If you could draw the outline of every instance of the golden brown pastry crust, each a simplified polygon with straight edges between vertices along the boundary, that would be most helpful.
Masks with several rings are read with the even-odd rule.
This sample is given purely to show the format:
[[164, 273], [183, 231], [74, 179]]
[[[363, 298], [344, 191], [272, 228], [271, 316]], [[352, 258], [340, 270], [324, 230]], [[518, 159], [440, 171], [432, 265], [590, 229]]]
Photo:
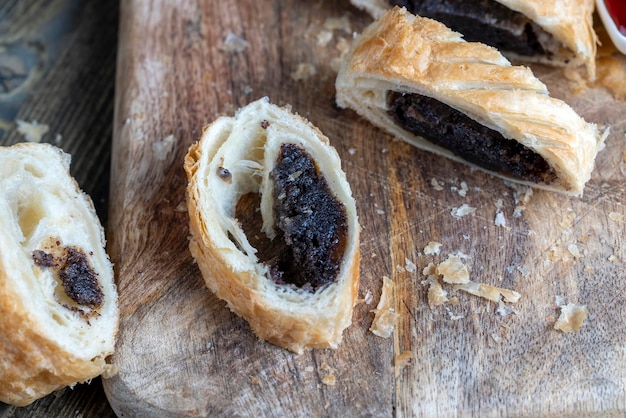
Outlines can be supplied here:
[[500, 133], [506, 138], [513, 139], [542, 156], [556, 172], [558, 179], [550, 184], [535, 184], [496, 173], [492, 174], [520, 183], [574, 195], [581, 195], [585, 184], [589, 180], [597, 153], [606, 135], [600, 133], [595, 125], [586, 122], [564, 102], [550, 97], [546, 88], [527, 67], [513, 66], [495, 49], [482, 44], [465, 42], [458, 33], [433, 20], [415, 16], [399, 8], [394, 8], [370, 25], [357, 40], [343, 62], [336, 81], [337, 102], [340, 107], [351, 108], [369, 121], [417, 147], [469, 164], [448, 150], [437, 146], [398, 127], [387, 113], [386, 95], [388, 91], [418, 94], [434, 98], [458, 110], [480, 123]]
[[[595, 61], [597, 45], [597, 37], [593, 27], [594, 0], [563, 0], [559, 1], [537, 0], [495, 0], [507, 7], [526, 16], [547, 32], [551, 34], [566, 47], [561, 53], [551, 57], [541, 56], [528, 57], [509, 54], [503, 51], [508, 57], [560, 66], [576, 67], [581, 65], [585, 66], [590, 79], [595, 79]], [[367, 11], [376, 18], [380, 17], [385, 11], [392, 8], [386, 0], [351, 0], [352, 4]]]
[[[69, 173], [69, 157], [57, 148], [47, 144], [20, 144], [0, 149], [0, 319], [0, 401], [19, 406], [24, 406], [58, 389], [88, 380], [113, 370], [105, 358], [113, 352], [118, 320], [117, 295], [113, 279], [113, 270], [105, 251], [104, 233], [89, 197], [81, 192]], [[87, 255], [90, 265], [96, 273], [104, 296], [102, 304], [98, 306], [97, 312], [84, 316], [63, 306], [55, 296], [55, 282], [49, 273], [34, 262], [32, 251], [42, 247], [50, 237], [59, 242], [79, 248]]]
[[[341, 341], [343, 330], [350, 325], [353, 307], [358, 293], [359, 273], [359, 229], [355, 203], [340, 164], [339, 156], [323, 134], [306, 120], [272, 104], [266, 99], [261, 99], [239, 110], [234, 117], [221, 117], [205, 129], [199, 142], [192, 145], [185, 159], [184, 167], [188, 177], [187, 198], [191, 235], [189, 248], [200, 269], [208, 287], [218, 297], [226, 301], [230, 309], [247, 320], [254, 331], [260, 338], [300, 354], [306, 348], [328, 347], [336, 348]], [[235, 208], [240, 195], [247, 193], [261, 193], [261, 212], [263, 216], [265, 233], [271, 235], [273, 230], [271, 182], [268, 177], [278, 154], [278, 148], [283, 142], [294, 143], [305, 149], [311, 156], [328, 183], [332, 193], [345, 208], [348, 220], [347, 243], [337, 280], [331, 284], [312, 293], [287, 285], [278, 285], [270, 278], [268, 266], [258, 260], [235, 215]], [[222, 168], [228, 169], [228, 179], [220, 178], [218, 171]]]

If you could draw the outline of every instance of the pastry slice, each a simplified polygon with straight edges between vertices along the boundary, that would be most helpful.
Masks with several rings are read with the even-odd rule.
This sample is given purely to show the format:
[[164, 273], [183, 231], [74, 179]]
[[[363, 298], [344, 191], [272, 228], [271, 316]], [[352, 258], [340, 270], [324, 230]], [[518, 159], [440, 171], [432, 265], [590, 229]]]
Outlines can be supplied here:
[[58, 389], [87, 381], [99, 375], [113, 373], [113, 367], [106, 362], [106, 357], [113, 353], [118, 324], [117, 292], [114, 283], [112, 266], [105, 251], [104, 231], [95, 212], [91, 199], [81, 191], [69, 172], [70, 156], [50, 144], [24, 143], [0, 149], [0, 401], [21, 407]]
[[585, 65], [590, 78], [595, 79], [595, 61], [597, 37], [593, 28], [594, 0], [565, 0], [557, 1], [533, 0], [351, 0], [354, 5], [367, 11], [375, 17], [381, 16], [383, 12], [395, 6], [405, 7], [410, 13], [439, 21], [453, 30], [461, 33], [467, 41], [481, 42], [499, 49], [509, 58], [561, 66], [575, 67]]
[[394, 8], [370, 25], [355, 42], [343, 61], [336, 80], [336, 101], [340, 107], [351, 108], [367, 120], [415, 146], [473, 166], [511, 181], [577, 196], [581, 195], [594, 167], [594, 161], [606, 135], [593, 124], [588, 123], [563, 101], [550, 97], [546, 88], [527, 67], [513, 66], [495, 49], [484, 44], [467, 42], [458, 34], [437, 21], [412, 15], [404, 9]]
[[188, 177], [187, 198], [191, 229], [190, 251], [197, 262], [208, 288], [218, 297], [226, 301], [230, 309], [245, 319], [260, 338], [298, 353], [308, 348], [325, 347], [336, 348], [341, 341], [343, 330], [350, 325], [359, 282], [359, 229], [355, 204], [337, 153], [320, 131], [304, 119], [272, 104], [265, 98], [241, 108], [234, 117], [220, 117], [205, 129], [199, 142], [190, 147], [184, 166]]

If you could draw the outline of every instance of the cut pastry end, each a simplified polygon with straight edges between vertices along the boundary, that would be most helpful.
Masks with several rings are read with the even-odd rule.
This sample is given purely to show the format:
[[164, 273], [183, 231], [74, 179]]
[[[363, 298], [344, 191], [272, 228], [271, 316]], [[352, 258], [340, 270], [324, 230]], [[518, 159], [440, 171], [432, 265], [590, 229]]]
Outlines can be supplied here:
[[325, 136], [308, 121], [284, 108], [277, 107], [264, 98], [239, 109], [234, 117], [220, 117], [205, 129], [200, 141], [190, 147], [184, 165], [188, 178], [187, 197], [191, 235], [189, 248], [198, 265], [209, 289], [228, 304], [230, 309], [248, 321], [254, 332], [261, 338], [297, 353], [309, 348], [338, 347], [344, 330], [350, 325], [359, 285], [359, 228], [355, 203], [338, 155]]
[[410, 13], [439, 21], [456, 32], [460, 32], [467, 41], [480, 42], [496, 48], [509, 58], [521, 61], [547, 64], [554, 66], [571, 68], [585, 65], [590, 79], [595, 79], [595, 65], [597, 37], [593, 27], [594, 0], [565, 0], [557, 2], [549, 2], [541, 0], [465, 0], [461, 1], [407, 0], [350, 0], [353, 5], [366, 11], [377, 18], [393, 7], [405, 7]]
[[114, 369], [106, 360], [113, 352], [118, 326], [117, 292], [114, 282], [112, 265], [105, 250], [104, 232], [90, 198], [81, 191], [69, 172], [70, 156], [50, 144], [25, 143], [0, 148], [0, 319], [0, 401], [19, 406], [24, 406], [58, 389], [87, 381], [102, 374], [108, 374]]
[[367, 120], [419, 148], [459, 161], [510, 181], [580, 197], [593, 170], [595, 158], [609, 131], [601, 132], [596, 125], [588, 123], [563, 101], [550, 97], [545, 85], [526, 67], [514, 66], [495, 49], [484, 44], [464, 41], [460, 35], [437, 21], [413, 15], [397, 7], [386, 12], [360, 35], [343, 61], [336, 80], [336, 101], [340, 107], [351, 108]]

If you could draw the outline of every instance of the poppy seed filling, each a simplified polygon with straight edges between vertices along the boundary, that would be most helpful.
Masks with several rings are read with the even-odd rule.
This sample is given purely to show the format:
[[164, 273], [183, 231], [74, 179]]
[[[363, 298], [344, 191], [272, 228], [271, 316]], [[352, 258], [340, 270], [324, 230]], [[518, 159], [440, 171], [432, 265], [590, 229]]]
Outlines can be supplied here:
[[494, 0], [443, 0], [439, 1], [425, 0], [388, 0], [390, 5], [404, 7], [411, 13], [439, 21], [455, 31], [463, 34], [465, 40], [473, 42], [481, 42], [501, 50], [513, 52], [522, 56], [550, 55], [554, 45], [544, 45], [538, 40], [552, 38], [546, 32], [535, 24], [526, 16], [507, 7]]
[[275, 227], [284, 240], [286, 247], [286, 252], [278, 263], [272, 267], [274, 281], [292, 283], [300, 288], [309, 288], [313, 291], [334, 281], [338, 275], [347, 238], [347, 216], [344, 206], [333, 196], [327, 183], [310, 155], [302, 148], [294, 144], [282, 144], [275, 166], [270, 175], [274, 188], [274, 201], [273, 206]]
[[457, 110], [435, 99], [416, 94], [405, 94], [389, 91], [387, 95], [388, 112], [398, 125], [408, 131], [452, 152], [463, 159], [487, 170], [526, 181], [549, 184], [557, 178], [556, 174], [542, 156], [516, 141], [504, 138], [500, 133], [480, 124]]

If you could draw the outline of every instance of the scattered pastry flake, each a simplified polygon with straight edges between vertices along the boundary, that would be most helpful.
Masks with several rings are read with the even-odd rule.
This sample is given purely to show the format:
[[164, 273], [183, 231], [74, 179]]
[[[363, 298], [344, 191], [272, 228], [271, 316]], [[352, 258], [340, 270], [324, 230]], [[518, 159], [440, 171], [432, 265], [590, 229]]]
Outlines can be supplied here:
[[325, 376], [322, 378], [322, 383], [328, 386], [334, 386], [336, 383], [336, 378], [334, 375], [330, 374]]
[[333, 37], [333, 32], [330, 30], [323, 30], [319, 32], [318, 32], [316, 36], [317, 41], [317, 45], [321, 47], [326, 47]]
[[438, 242], [434, 241], [430, 241], [424, 248], [424, 254], [427, 255], [438, 255], [442, 246], [442, 244]]
[[515, 314], [519, 313], [515, 310], [509, 305], [508, 305], [501, 300], [499, 300], [498, 303], [498, 307], [497, 307], [495, 312], [503, 317], [511, 314]]
[[623, 219], [623, 215], [621, 213], [615, 212], [610, 212], [608, 215], [609, 219], [615, 222], [618, 222], [622, 220]]
[[238, 36], [233, 33], [228, 33], [226, 37], [222, 46], [221, 50], [228, 53], [234, 53], [243, 52], [248, 46], [248, 42], [244, 39]]
[[507, 185], [515, 190], [514, 195], [516, 205], [513, 211], [513, 217], [517, 218], [521, 216], [526, 207], [530, 200], [533, 194], [533, 190], [530, 186], [525, 186], [510, 182], [505, 182]]
[[416, 266], [412, 261], [407, 258], [405, 258], [405, 270], [410, 273], [414, 272], [416, 270]]
[[568, 245], [567, 249], [572, 256], [576, 259], [580, 258], [582, 256], [579, 249], [577, 245], [573, 243], [572, 243]]
[[466, 204], [464, 204], [459, 207], [455, 207], [452, 209], [451, 214], [454, 218], [458, 219], [462, 217], [471, 214], [473, 214], [476, 210], [477, 209]]
[[357, 303], [361, 303], [370, 304], [373, 300], [373, 296], [372, 292], [368, 289], [364, 297], [357, 300]]
[[462, 319], [466, 316], [463, 314], [455, 314], [450, 308], [446, 306], [445, 308], [450, 320], [455, 321], [457, 321]]
[[335, 369], [329, 365], [325, 362], [324, 361], [320, 367], [322, 371], [329, 373], [334, 373]]
[[330, 17], [326, 19], [323, 25], [325, 29], [332, 31], [335, 30], [341, 30], [349, 34], [351, 31], [350, 21], [349, 16], [345, 15], [339, 18], [335, 17]]
[[25, 140], [29, 142], [34, 142], [38, 143], [41, 142], [43, 135], [49, 131], [49, 126], [45, 124], [39, 124], [36, 120], [29, 123], [22, 120], [16, 120], [17, 126], [17, 131], [24, 136]]
[[458, 192], [460, 196], [464, 197], [466, 196], [469, 189], [467, 183], [464, 181], [461, 182], [461, 187], [458, 191]]
[[565, 333], [578, 332], [587, 318], [588, 312], [586, 306], [569, 303], [569, 304], [561, 306], [560, 305], [561, 313], [554, 326], [554, 328]]
[[184, 213], [188, 212], [188, 208], [186, 199], [183, 199], [176, 207], [174, 210], [176, 212]]
[[260, 384], [260, 379], [258, 377], [250, 375], [249, 378], [252, 383], [256, 384]]
[[437, 266], [437, 274], [442, 276], [444, 282], [452, 284], [461, 284], [470, 282], [469, 277], [469, 272], [466, 266], [461, 260], [461, 258], [455, 255], [449, 255], [448, 258]]
[[152, 149], [155, 155], [158, 160], [163, 161], [167, 158], [167, 155], [171, 152], [173, 148], [175, 143], [175, 139], [173, 135], [169, 135], [162, 140], [152, 143]]
[[437, 273], [436, 266], [435, 264], [431, 262], [425, 267], [424, 268], [422, 274], [427, 277], [431, 275], [436, 275]]
[[436, 306], [442, 305], [448, 302], [447, 292], [443, 288], [441, 284], [435, 275], [429, 275], [427, 279], [424, 282], [428, 287], [427, 297], [429, 307], [432, 311]]
[[455, 286], [455, 290], [460, 290], [489, 300], [495, 302], [502, 300], [509, 303], [516, 303], [521, 298], [521, 294], [515, 291], [497, 287], [482, 283], [469, 282], [461, 284]]
[[444, 190], [443, 186], [443, 182], [439, 182], [437, 179], [433, 178], [432, 178], [430, 182], [432, 187], [437, 191], [442, 191]]
[[506, 225], [506, 220], [502, 211], [497, 211], [496, 214], [494, 222], [495, 227], [496, 226], [505, 227]]
[[393, 307], [394, 282], [388, 277], [383, 275], [383, 285], [380, 299], [376, 309], [372, 310], [375, 315], [370, 331], [376, 335], [383, 338], [389, 338], [391, 335], [395, 327], [395, 323], [399, 316]]
[[291, 78], [295, 81], [303, 81], [308, 79], [316, 74], [316, 70], [315, 66], [309, 63], [299, 63], [296, 68], [291, 74]]

